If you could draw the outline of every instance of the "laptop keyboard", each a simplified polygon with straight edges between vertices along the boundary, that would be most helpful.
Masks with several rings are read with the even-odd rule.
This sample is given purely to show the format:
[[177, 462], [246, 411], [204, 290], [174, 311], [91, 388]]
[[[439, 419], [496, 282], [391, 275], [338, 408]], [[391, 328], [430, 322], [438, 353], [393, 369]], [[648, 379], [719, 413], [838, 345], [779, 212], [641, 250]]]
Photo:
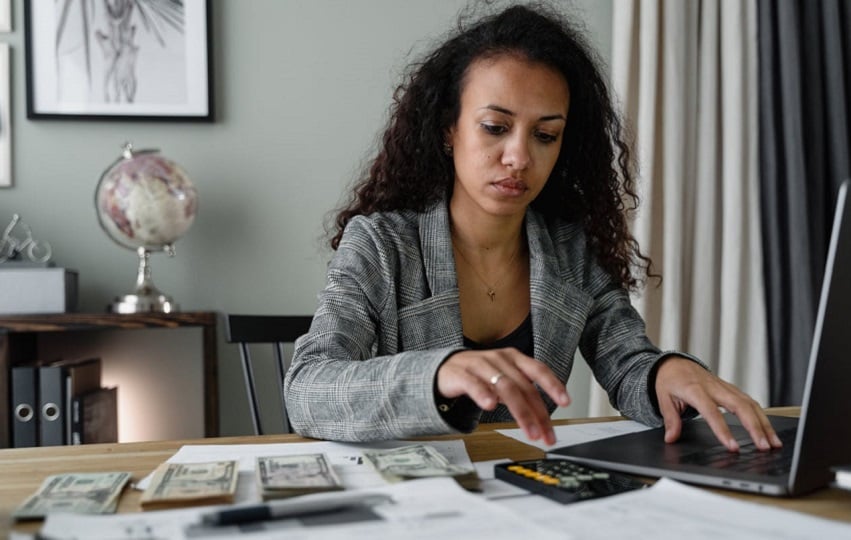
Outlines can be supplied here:
[[740, 452], [730, 452], [722, 444], [684, 456], [680, 459], [683, 463], [708, 466], [715, 468], [776, 476], [784, 475], [790, 471], [797, 428], [786, 429], [776, 433], [783, 443], [783, 448], [766, 451], [759, 451], [752, 441], [740, 443]]

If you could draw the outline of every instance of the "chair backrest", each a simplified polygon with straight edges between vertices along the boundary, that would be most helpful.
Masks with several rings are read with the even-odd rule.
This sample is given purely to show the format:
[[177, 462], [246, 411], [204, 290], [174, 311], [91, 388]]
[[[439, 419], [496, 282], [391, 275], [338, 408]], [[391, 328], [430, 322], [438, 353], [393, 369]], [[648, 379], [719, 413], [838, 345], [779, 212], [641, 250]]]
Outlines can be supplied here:
[[226, 341], [239, 345], [246, 390], [255, 434], [260, 435], [264, 433], [260, 420], [256, 386], [250, 346], [252, 344], [268, 344], [273, 347], [277, 378], [277, 386], [283, 417], [283, 433], [289, 433], [290, 429], [285, 406], [283, 380], [287, 367], [284, 354], [284, 344], [291, 343], [308, 331], [312, 320], [311, 316], [242, 315], [241, 315], [230, 314], [226, 316]]

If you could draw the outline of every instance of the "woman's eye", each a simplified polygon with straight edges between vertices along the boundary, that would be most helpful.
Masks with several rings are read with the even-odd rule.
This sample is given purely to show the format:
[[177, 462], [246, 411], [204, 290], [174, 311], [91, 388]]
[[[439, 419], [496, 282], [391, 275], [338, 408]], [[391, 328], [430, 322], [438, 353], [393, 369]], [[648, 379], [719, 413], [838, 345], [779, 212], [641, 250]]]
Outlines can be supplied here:
[[537, 132], [535, 136], [542, 142], [547, 143], [552, 143], [557, 141], [558, 135], [542, 132]]
[[492, 124], [482, 123], [481, 125], [484, 130], [489, 134], [494, 135], [499, 135], [504, 133], [507, 131], [507, 127], [502, 125], [496, 125]]

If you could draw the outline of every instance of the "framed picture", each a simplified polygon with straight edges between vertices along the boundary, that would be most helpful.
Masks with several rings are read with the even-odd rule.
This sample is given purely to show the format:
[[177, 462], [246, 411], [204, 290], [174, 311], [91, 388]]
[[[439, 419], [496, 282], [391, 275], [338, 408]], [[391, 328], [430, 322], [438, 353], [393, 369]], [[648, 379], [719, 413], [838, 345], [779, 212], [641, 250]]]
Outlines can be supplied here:
[[210, 22], [210, 0], [29, 0], [23, 3], [26, 41], [27, 117], [31, 119], [85, 119], [213, 121]]
[[12, 185], [11, 148], [11, 118], [10, 81], [10, 49], [8, 43], [0, 43], [0, 187]]
[[0, 0], [0, 32], [9, 32], [12, 30], [11, 17], [11, 0]]

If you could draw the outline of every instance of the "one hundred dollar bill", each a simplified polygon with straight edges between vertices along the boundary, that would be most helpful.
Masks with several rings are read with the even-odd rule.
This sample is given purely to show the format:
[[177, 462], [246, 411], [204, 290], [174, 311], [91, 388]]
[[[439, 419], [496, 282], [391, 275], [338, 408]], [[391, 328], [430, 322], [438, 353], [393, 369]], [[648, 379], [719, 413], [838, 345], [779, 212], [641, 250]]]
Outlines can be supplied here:
[[142, 495], [141, 504], [144, 509], [162, 508], [209, 504], [228, 503], [233, 501], [238, 479], [238, 471], [237, 460], [201, 463], [164, 463], [156, 469], [148, 487]]
[[45, 479], [38, 491], [18, 507], [13, 515], [17, 519], [35, 519], [42, 518], [51, 513], [61, 513], [98, 514], [113, 513], [116, 509], [120, 494], [131, 477], [129, 472], [105, 472], [101, 473], [70, 473], [51, 476]]
[[318, 492], [338, 490], [344, 489], [342, 483], [326, 456], [321, 454], [316, 454], [258, 457], [256, 463], [256, 475], [258, 488], [264, 499], [280, 498]]
[[427, 445], [413, 445], [388, 450], [372, 451], [364, 452], [364, 456], [388, 482], [395, 482], [410, 478], [418, 478], [438, 476], [456, 476], [465, 475], [475, 472], [466, 468], [451, 464], [445, 457], [432, 447]]

